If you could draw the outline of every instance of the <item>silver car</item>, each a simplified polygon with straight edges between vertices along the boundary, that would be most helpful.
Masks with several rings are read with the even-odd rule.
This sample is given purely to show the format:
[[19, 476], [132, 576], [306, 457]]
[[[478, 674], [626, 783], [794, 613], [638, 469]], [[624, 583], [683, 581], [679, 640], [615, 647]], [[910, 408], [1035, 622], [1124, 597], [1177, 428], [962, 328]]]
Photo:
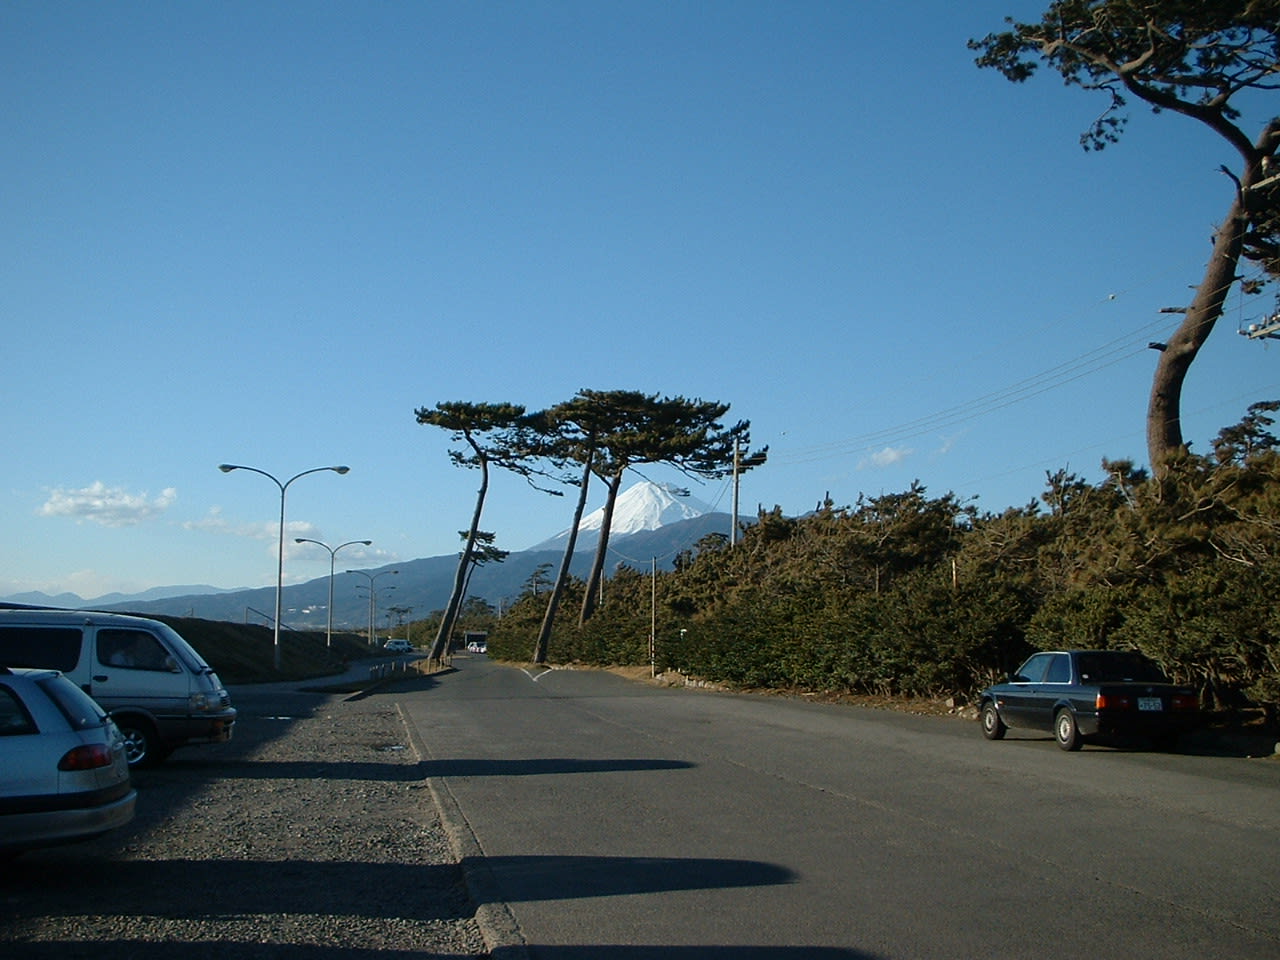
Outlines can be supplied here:
[[137, 792], [132, 787], [123, 736], [99, 705], [59, 671], [0, 667], [0, 859], [22, 851], [94, 837], [131, 822], [134, 815]]

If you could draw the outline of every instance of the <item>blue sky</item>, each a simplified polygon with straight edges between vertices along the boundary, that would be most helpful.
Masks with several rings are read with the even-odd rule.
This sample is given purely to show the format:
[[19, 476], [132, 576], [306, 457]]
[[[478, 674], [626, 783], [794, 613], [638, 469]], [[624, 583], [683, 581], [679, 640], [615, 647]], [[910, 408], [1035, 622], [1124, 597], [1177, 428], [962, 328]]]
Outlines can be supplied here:
[[[479, 476], [450, 466], [445, 433], [415, 423], [414, 409], [450, 399], [552, 405], [585, 386], [724, 400], [773, 456], [742, 482], [742, 504], [804, 513], [829, 494], [838, 504], [920, 483], [996, 511], [1038, 498], [1047, 472], [1064, 466], [1096, 482], [1102, 456], [1145, 461], [1144, 418], [1155, 354], [1145, 347], [1176, 325], [1160, 308], [1185, 303], [1205, 264], [1211, 230], [1229, 203], [1229, 148], [1190, 120], [1136, 109], [1120, 145], [1087, 155], [1076, 140], [1105, 104], [1047, 74], [1018, 87], [974, 65], [965, 41], [1042, 12], [1044, 0], [782, 2], [399, 2], [53, 3], [18, 0], [0, 6], [4, 138], [0, 139], [0, 310], [7, 348], [0, 417], [8, 451], [0, 503], [0, 593], [72, 590], [86, 597], [169, 584], [272, 585], [279, 489], [261, 475], [218, 472], [219, 462], [249, 464], [283, 479], [314, 467], [346, 463], [351, 473], [305, 475], [288, 489], [287, 582], [327, 575], [328, 554], [292, 548], [293, 537], [375, 543], [339, 553], [339, 570], [454, 552], [470, 516]], [[1184, 394], [1185, 433], [1199, 449], [1255, 401], [1280, 397], [1280, 353], [1234, 332], [1275, 305], [1270, 295], [1232, 305], [1193, 369]], [[483, 523], [506, 549], [521, 550], [567, 527], [572, 499], [547, 497], [499, 473]], [[727, 484], [693, 485], [698, 498], [728, 509]], [[1255, 103], [1243, 124], [1252, 136], [1266, 117]]]

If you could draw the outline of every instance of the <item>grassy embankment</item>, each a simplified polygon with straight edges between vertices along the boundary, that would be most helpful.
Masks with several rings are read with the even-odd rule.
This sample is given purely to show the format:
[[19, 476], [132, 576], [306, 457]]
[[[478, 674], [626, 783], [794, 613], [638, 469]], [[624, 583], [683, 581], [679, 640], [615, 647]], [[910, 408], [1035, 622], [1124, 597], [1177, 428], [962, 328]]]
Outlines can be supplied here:
[[346, 632], [334, 633], [332, 647], [326, 645], [326, 631], [282, 631], [280, 671], [275, 669], [274, 635], [271, 628], [261, 625], [150, 615], [172, 626], [214, 669], [224, 683], [234, 684], [322, 678], [343, 673], [348, 661], [388, 655], [369, 646], [365, 635]]

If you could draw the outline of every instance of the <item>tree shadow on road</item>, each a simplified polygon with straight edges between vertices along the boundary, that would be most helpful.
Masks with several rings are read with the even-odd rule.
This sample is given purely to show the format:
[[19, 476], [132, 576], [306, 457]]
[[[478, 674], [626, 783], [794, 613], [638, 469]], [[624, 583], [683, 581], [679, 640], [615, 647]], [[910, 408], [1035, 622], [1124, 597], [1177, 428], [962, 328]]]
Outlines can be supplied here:
[[718, 889], [795, 883], [796, 875], [785, 867], [757, 861], [730, 859], [609, 856], [536, 856], [504, 856], [462, 859], [464, 869], [480, 867], [488, 870], [508, 902], [590, 898], [684, 890]]
[[[537, 946], [532, 953], [539, 960], [884, 960], [878, 955], [848, 948], [811, 946], [712, 946], [704, 945], [682, 946], [644, 945], [573, 945], [569, 946]], [[524, 960], [530, 955], [528, 949], [522, 946], [495, 949], [491, 955], [492, 960]]]

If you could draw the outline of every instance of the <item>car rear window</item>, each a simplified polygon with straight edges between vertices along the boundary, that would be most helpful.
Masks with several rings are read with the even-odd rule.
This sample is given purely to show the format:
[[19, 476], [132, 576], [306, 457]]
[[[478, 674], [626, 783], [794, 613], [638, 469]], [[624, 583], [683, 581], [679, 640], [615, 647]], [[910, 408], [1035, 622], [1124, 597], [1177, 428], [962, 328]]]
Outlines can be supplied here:
[[1137, 653], [1117, 651], [1105, 651], [1079, 655], [1078, 665], [1082, 679], [1087, 682], [1116, 682], [1167, 683], [1168, 679], [1154, 662]]
[[65, 677], [60, 675], [51, 675], [39, 681], [39, 685], [64, 715], [73, 729], [84, 730], [102, 726], [107, 716], [98, 704], [77, 686]]
[[0, 626], [0, 664], [12, 667], [31, 667], [53, 669], [65, 672], [74, 670], [79, 662], [82, 645], [82, 630], [77, 627], [46, 627], [15, 625], [11, 626]]
[[1062, 653], [1053, 655], [1043, 681], [1049, 683], [1069, 683], [1071, 679], [1070, 657], [1066, 654]]
[[36, 733], [36, 728], [24, 705], [14, 692], [7, 686], [0, 685], [0, 736], [22, 735]]

